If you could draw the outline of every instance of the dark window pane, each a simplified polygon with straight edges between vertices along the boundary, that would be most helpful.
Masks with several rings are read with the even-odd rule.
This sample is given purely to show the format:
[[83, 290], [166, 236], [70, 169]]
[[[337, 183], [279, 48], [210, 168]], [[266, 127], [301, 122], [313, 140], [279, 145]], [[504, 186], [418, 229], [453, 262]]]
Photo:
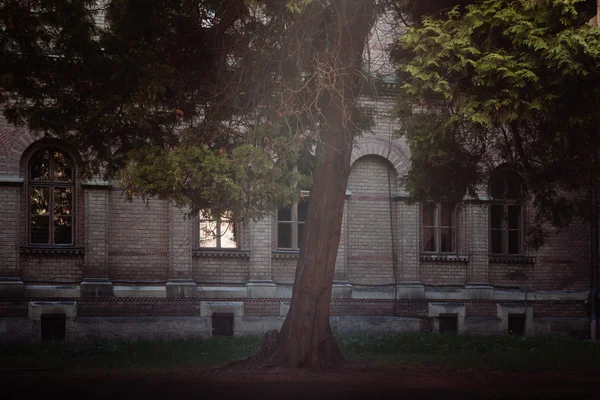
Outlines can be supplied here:
[[440, 208], [441, 206], [440, 215], [440, 225], [443, 226], [449, 227], [454, 226], [453, 221], [453, 216], [454, 204], [450, 203], [441, 203]]
[[50, 227], [49, 222], [49, 216], [31, 216], [31, 244], [49, 244], [49, 231]]
[[494, 253], [503, 253], [503, 235], [504, 231], [502, 230], [492, 230], [491, 233], [491, 252]]
[[424, 203], [423, 206], [422, 225], [425, 226], [434, 226], [436, 225], [435, 212], [436, 208], [436, 204], [434, 203]]
[[302, 247], [301, 246], [302, 236], [303, 235], [304, 223], [298, 223], [297, 229], [298, 239], [298, 248]]
[[423, 251], [436, 251], [435, 238], [435, 229], [433, 228], [423, 228]]
[[509, 230], [508, 233], [508, 253], [511, 254], [520, 254], [520, 231], [516, 230]]
[[517, 205], [508, 205], [508, 214], [507, 218], [508, 222], [508, 229], [520, 229], [521, 206]]
[[48, 215], [50, 210], [49, 209], [49, 188], [45, 187], [31, 187], [30, 192], [30, 209], [32, 215]]
[[220, 221], [220, 233], [221, 235], [220, 240], [222, 248], [237, 248], [235, 233], [235, 223], [228, 221]]
[[521, 190], [518, 178], [516, 174], [512, 176], [507, 176], [505, 184], [506, 195], [505, 199], [515, 200], [519, 200], [521, 196]]
[[72, 217], [68, 216], [61, 216], [59, 217], [55, 217], [54, 224], [54, 244], [72, 244]]
[[50, 180], [49, 167], [50, 162], [49, 159], [49, 151], [45, 150], [42, 150], [35, 153], [31, 159], [30, 176], [31, 180], [42, 180], [46, 181]]
[[494, 229], [503, 229], [504, 227], [504, 206], [502, 205], [492, 205], [491, 208], [491, 228]]
[[442, 228], [440, 234], [440, 252], [453, 252], [454, 250], [453, 241], [454, 243], [454, 230], [450, 228]]
[[278, 215], [277, 217], [278, 221], [292, 221], [292, 212], [291, 208], [280, 208], [278, 211]]
[[60, 188], [54, 187], [54, 216], [67, 215], [71, 215], [72, 209], [72, 188]]
[[304, 198], [306, 199], [301, 199], [298, 204], [298, 221], [306, 221], [308, 208], [308, 203], [309, 205], [308, 199]]
[[67, 155], [63, 153], [58, 151], [53, 151], [54, 167], [54, 180], [61, 181], [71, 181], [73, 173], [73, 163], [71, 158]]
[[277, 248], [292, 248], [292, 224], [288, 223], [278, 223], [278, 235]]

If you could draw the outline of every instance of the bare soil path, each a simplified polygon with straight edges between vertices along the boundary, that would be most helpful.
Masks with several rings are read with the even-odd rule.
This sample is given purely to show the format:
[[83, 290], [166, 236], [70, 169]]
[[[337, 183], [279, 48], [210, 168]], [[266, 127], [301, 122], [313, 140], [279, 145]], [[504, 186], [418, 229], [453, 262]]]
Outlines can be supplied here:
[[193, 398], [222, 400], [235, 399], [321, 399], [325, 400], [344, 399], [463, 399], [600, 399], [600, 374], [590, 374], [559, 372], [507, 373], [482, 370], [453, 370], [430, 367], [390, 367], [372, 366], [366, 363], [355, 362], [340, 370], [320, 373], [294, 372], [275, 370], [268, 371], [234, 368], [227, 369], [201, 368], [173, 369], [82, 369], [74, 371], [44, 370], [0, 370], [0, 398], [5, 399], [64, 399], [68, 398], [91, 399], [149, 399], [160, 398], [169, 400]]

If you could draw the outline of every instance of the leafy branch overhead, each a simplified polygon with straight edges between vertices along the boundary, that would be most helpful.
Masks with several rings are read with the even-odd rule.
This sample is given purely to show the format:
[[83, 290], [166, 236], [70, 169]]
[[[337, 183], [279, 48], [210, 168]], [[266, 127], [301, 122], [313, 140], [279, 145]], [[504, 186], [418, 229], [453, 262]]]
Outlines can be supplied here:
[[594, 173], [592, 163], [600, 142], [598, 131], [600, 119], [600, 59], [599, 30], [587, 23], [596, 11], [593, 2], [578, 0], [531, 1], [522, 0], [486, 0], [462, 7], [457, 6], [437, 17], [426, 16], [400, 37], [393, 53], [402, 83], [402, 97], [396, 106], [403, 123], [402, 132], [410, 142], [413, 160], [408, 180], [409, 189], [419, 198], [431, 197], [459, 200], [466, 194], [476, 196], [480, 187], [485, 186], [491, 170], [500, 163], [509, 163], [522, 175], [528, 191], [535, 199], [538, 227], [549, 221], [560, 228], [576, 216], [587, 216], [587, 185]]

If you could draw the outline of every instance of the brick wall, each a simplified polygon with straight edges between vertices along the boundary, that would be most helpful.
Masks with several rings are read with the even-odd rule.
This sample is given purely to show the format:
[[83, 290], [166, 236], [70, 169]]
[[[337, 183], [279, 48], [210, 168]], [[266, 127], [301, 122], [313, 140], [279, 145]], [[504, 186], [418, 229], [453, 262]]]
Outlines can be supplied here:
[[22, 254], [20, 261], [21, 278], [26, 283], [42, 282], [55, 283], [79, 283], [83, 279], [84, 263], [84, 259], [83, 255], [61, 254]]
[[[395, 244], [398, 237], [398, 223], [397, 202], [390, 200], [388, 182], [388, 171], [390, 175], [391, 193], [397, 193], [397, 176], [389, 162], [380, 156], [366, 156], [357, 160], [352, 167], [348, 182], [348, 190], [353, 193], [346, 203], [347, 237], [346, 251], [347, 255], [347, 272], [348, 280], [353, 283], [374, 284], [390, 283], [394, 281], [394, 264], [393, 259], [394, 249], [397, 259], [398, 251], [397, 244], [393, 249], [392, 234], [393, 228]], [[390, 224], [390, 205], [392, 213], [392, 224]]]
[[539, 303], [537, 302], [533, 305], [534, 317], [580, 317], [584, 318], [587, 317], [587, 310], [586, 305], [582, 302], [563, 303], [557, 302]]
[[200, 257], [194, 256], [192, 263], [192, 272], [193, 280], [197, 282], [230, 283], [245, 283], [249, 279], [250, 269], [250, 260], [247, 258], [236, 258], [208, 257], [204, 256]]
[[246, 302], [244, 305], [244, 316], [280, 316], [280, 301], [270, 302], [266, 302]]
[[163, 201], [151, 199], [146, 203], [143, 199], [135, 199], [129, 202], [118, 190], [113, 190], [110, 195], [109, 202], [109, 279], [115, 280], [164, 281], [168, 280], [169, 222], [168, 204]]
[[421, 279], [424, 284], [438, 284], [459, 285], [463, 285], [466, 283], [467, 275], [467, 265], [463, 263], [451, 262], [421, 262], [420, 267], [420, 275]]
[[293, 283], [297, 264], [297, 258], [286, 259], [276, 258], [271, 259], [272, 271], [272, 278], [274, 282], [279, 283]]
[[497, 303], [466, 303], [466, 317], [497, 317]]
[[490, 262], [489, 265], [489, 271], [490, 283], [493, 285], [522, 288], [532, 290], [534, 285], [533, 275], [535, 268], [533, 263], [512, 263]]
[[9, 317], [28, 317], [28, 303], [23, 301], [2, 301], [0, 304], [0, 317], [4, 318]]
[[18, 275], [19, 249], [19, 242], [18, 235], [20, 230], [19, 215], [19, 193], [20, 187], [0, 186], [0, 208], [3, 212], [0, 212], [0, 276], [13, 277]]

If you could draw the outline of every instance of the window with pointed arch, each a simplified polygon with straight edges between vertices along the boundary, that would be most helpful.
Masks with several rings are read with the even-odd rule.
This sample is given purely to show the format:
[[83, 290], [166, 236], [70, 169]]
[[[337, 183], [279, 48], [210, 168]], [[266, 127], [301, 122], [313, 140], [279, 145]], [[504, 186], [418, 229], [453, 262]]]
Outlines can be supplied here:
[[28, 167], [28, 222], [29, 226], [28, 239], [28, 244], [35, 246], [68, 246], [74, 243], [75, 166], [73, 158], [62, 149], [51, 147], [38, 149], [30, 159]]
[[490, 206], [490, 249], [492, 254], [515, 255], [523, 254], [523, 231], [522, 182], [520, 177], [516, 171], [507, 167], [499, 167], [492, 174], [489, 184], [489, 192], [492, 202]]

